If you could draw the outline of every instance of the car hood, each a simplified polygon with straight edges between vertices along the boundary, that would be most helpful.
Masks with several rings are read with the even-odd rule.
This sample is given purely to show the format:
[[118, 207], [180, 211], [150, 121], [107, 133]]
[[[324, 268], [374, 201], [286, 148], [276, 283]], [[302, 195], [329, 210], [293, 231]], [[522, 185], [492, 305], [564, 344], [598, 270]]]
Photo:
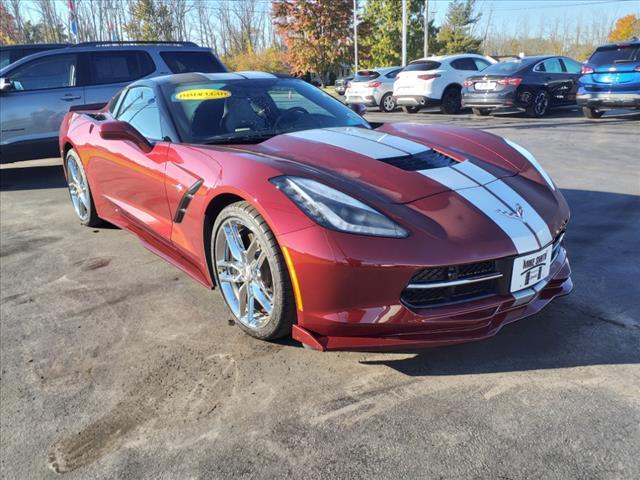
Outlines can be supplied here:
[[356, 127], [343, 127], [307, 130], [280, 135], [259, 144], [242, 148], [256, 153], [295, 163], [300, 167], [325, 177], [332, 177], [336, 182], [350, 181], [378, 191], [391, 203], [407, 203], [448, 191], [482, 185], [497, 179], [516, 175], [524, 166], [523, 159], [499, 137], [476, 130], [447, 127], [439, 127], [403, 124], [392, 124], [373, 130]]

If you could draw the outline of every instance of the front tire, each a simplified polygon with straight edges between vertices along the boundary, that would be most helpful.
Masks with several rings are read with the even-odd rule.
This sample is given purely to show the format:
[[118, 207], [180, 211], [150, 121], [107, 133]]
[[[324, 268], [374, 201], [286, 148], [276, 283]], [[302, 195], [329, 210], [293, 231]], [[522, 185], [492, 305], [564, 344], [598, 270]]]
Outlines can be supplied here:
[[382, 112], [388, 113], [393, 111], [396, 107], [395, 101], [393, 100], [392, 93], [391, 94], [390, 92], [385, 94], [382, 98], [380, 102], [379, 107]]
[[442, 113], [447, 114], [457, 114], [461, 109], [461, 88], [454, 86], [449, 86], [444, 92], [441, 101], [440, 109]]
[[83, 164], [78, 154], [74, 149], [70, 149], [65, 158], [65, 166], [70, 197], [75, 211], [82, 225], [90, 227], [95, 227], [100, 225], [102, 221], [97, 214], [92, 196], [88, 179], [85, 172]]
[[256, 338], [264, 340], [272, 340], [288, 335], [296, 318], [295, 301], [288, 271], [278, 244], [268, 224], [249, 203], [244, 201], [229, 205], [221, 211], [214, 223], [211, 238], [211, 255], [216, 283], [219, 287], [226, 304], [236, 322], [243, 331]]
[[585, 117], [591, 119], [598, 119], [602, 117], [604, 113], [604, 111], [589, 107], [584, 107], [583, 106], [582, 111]]
[[539, 118], [543, 117], [548, 112], [549, 104], [549, 96], [546, 90], [539, 90], [535, 95], [529, 106], [526, 111], [529, 116]]

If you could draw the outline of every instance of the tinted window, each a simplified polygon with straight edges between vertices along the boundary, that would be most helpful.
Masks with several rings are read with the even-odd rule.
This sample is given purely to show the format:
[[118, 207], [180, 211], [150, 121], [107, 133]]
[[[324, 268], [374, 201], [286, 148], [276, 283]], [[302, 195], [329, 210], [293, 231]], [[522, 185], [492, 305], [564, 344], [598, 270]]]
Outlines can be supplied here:
[[475, 62], [470, 58], [461, 58], [451, 61], [451, 65], [454, 69], [461, 70], [465, 70], [476, 71], [477, 69]]
[[484, 71], [483, 69], [483, 74], [489, 75], [493, 74], [502, 75], [500, 74], [508, 75], [512, 74], [526, 67], [528, 63], [517, 60], [513, 61], [501, 62], [488, 66]]
[[362, 82], [372, 80], [380, 76], [379, 72], [368, 70], [357, 71], [353, 79], [354, 82]]
[[145, 137], [150, 140], [160, 140], [163, 138], [160, 118], [160, 113], [153, 90], [147, 87], [135, 87], [128, 90], [118, 109], [117, 119], [128, 123], [138, 130]]
[[419, 61], [417, 62], [413, 62], [406, 66], [402, 71], [424, 71], [435, 70], [439, 68], [441, 64], [435, 61]]
[[570, 73], [575, 74], [580, 73], [582, 65], [578, 62], [568, 58], [563, 58], [562, 60], [566, 68], [566, 71]]
[[11, 63], [11, 58], [10, 51], [8, 50], [0, 50], [0, 69], [4, 68], [5, 67]]
[[283, 78], [252, 79], [193, 82], [178, 85], [164, 84], [162, 89], [172, 117], [184, 142], [191, 143], [224, 143], [231, 140], [259, 136], [263, 139], [282, 133], [319, 128], [349, 126], [369, 128], [367, 122], [340, 102], [302, 80]]
[[483, 70], [489, 66], [491, 65], [491, 63], [483, 59], [475, 58], [473, 60], [478, 70]]
[[563, 73], [563, 68], [558, 58], [553, 58], [544, 61], [538, 64], [534, 67], [534, 71], [538, 72], [557, 73]]
[[596, 50], [590, 58], [588, 63], [595, 65], [622, 63], [640, 60], [640, 46], [624, 45], [620, 46], [601, 47]]
[[199, 52], [167, 51], [159, 53], [173, 73], [197, 72], [206, 73], [215, 73], [226, 72], [225, 68], [213, 54], [205, 51]]
[[387, 78], [391, 78], [391, 79], [395, 78], [399, 72], [403, 70], [401, 69], [397, 69], [390, 72], [385, 75]]
[[102, 84], [128, 82], [138, 79], [153, 72], [155, 68], [147, 53], [131, 51], [127, 52], [118, 51], [116, 52], [96, 52], [88, 55], [90, 65], [92, 84]]
[[31, 90], [57, 88], [75, 86], [77, 58], [75, 54], [66, 54], [62, 55], [52, 55], [34, 60], [20, 66], [8, 73], [8, 77], [14, 82], [14, 88], [17, 90]]

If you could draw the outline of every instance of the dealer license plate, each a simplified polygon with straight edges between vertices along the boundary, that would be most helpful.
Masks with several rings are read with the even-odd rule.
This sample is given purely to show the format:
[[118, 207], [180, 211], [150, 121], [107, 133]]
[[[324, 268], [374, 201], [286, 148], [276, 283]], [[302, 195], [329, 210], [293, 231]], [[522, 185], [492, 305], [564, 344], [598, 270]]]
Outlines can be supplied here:
[[474, 86], [476, 90], [494, 90], [496, 86], [496, 82], [479, 82], [474, 84]]
[[536, 252], [518, 257], [514, 260], [510, 290], [513, 292], [527, 288], [547, 278], [550, 272], [551, 259], [552, 255], [552, 244], [546, 248]]

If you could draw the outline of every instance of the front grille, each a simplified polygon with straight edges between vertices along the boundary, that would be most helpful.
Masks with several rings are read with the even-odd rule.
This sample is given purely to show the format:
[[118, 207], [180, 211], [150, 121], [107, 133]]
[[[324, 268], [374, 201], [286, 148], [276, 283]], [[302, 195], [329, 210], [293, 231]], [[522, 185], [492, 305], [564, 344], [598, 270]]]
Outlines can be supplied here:
[[[401, 298], [404, 303], [417, 308], [446, 303], [456, 302], [497, 293], [498, 283], [495, 278], [485, 280], [472, 283], [465, 283], [456, 285], [431, 288], [406, 288], [403, 292]], [[485, 261], [481, 262], [449, 266], [428, 268], [423, 269], [414, 274], [409, 283], [414, 285], [418, 284], [423, 285], [445, 283], [454, 283], [458, 281], [478, 279], [498, 273], [495, 261]]]

